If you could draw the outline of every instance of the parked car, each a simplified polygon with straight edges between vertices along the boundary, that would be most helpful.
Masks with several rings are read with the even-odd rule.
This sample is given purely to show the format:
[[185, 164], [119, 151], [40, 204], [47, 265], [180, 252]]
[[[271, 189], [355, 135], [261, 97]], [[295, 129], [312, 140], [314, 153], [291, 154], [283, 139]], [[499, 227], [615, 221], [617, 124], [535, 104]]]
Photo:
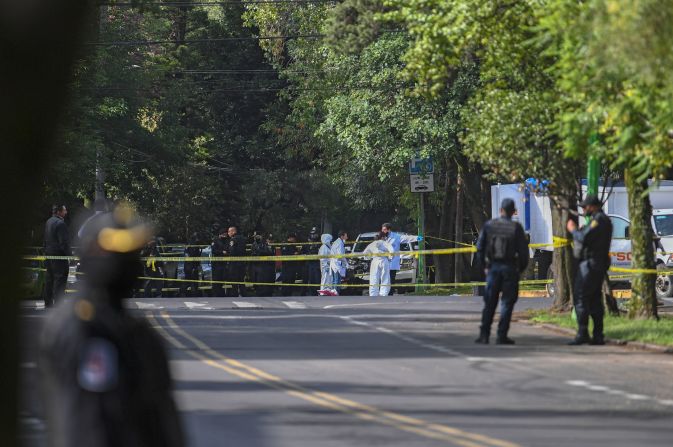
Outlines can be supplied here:
[[[409, 254], [401, 256], [401, 267], [396, 276], [396, 282], [409, 283], [415, 283], [417, 274], [417, 261], [415, 256]], [[370, 261], [364, 257], [360, 258], [348, 258], [348, 269], [366, 281], [369, 282], [369, 273]], [[363, 233], [358, 235], [350, 253], [362, 253], [370, 242], [372, 242], [378, 233], [376, 232]], [[405, 252], [409, 252], [418, 251], [418, 236], [405, 233], [399, 233], [401, 237], [400, 251]]]

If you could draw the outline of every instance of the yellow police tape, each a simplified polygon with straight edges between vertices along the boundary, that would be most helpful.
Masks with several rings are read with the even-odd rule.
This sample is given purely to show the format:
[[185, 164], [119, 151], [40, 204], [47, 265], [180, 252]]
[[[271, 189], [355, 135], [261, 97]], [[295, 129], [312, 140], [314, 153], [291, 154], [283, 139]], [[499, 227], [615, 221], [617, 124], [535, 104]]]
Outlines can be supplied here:
[[[364, 258], [377, 257], [400, 256], [410, 256], [417, 257], [423, 255], [442, 255], [460, 253], [468, 253], [475, 252], [477, 248], [471, 247], [466, 247], [462, 248], [451, 248], [430, 250], [414, 251], [401, 251], [390, 253], [373, 253], [369, 254], [357, 253], [352, 253], [336, 255], [271, 255], [267, 256], [209, 257], [144, 257], [140, 259], [145, 261], [150, 259], [156, 262], [198, 262], [202, 261], [219, 262], [240, 262], [269, 261], [273, 262], [280, 261], [316, 261], [322, 259]], [[79, 260], [78, 256], [23, 256], [24, 260], [44, 261], [45, 260]]]

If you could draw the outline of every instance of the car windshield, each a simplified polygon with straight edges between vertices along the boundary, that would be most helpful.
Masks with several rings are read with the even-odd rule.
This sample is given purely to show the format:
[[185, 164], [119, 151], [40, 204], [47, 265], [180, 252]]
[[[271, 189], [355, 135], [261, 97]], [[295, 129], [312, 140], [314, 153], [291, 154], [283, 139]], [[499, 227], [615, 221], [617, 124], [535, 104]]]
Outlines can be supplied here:
[[658, 215], [654, 216], [654, 218], [657, 235], [661, 237], [669, 236], [673, 236], [673, 214], [668, 214], [666, 215]]
[[356, 253], [363, 252], [368, 245], [370, 243], [374, 240], [374, 236], [367, 236], [363, 237], [360, 237], [356, 244], [355, 244], [353, 249], [353, 253]]

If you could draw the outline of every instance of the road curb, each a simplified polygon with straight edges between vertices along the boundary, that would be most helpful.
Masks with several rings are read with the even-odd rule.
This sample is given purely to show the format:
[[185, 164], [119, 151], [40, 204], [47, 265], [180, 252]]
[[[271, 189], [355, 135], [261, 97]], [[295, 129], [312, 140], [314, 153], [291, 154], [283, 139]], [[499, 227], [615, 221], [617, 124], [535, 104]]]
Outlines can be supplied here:
[[[655, 352], [667, 354], [673, 354], [673, 347], [641, 342], [620, 340], [605, 338], [606, 344]], [[554, 332], [565, 335], [574, 336], [577, 332], [574, 330], [546, 323], [537, 323], [530, 320], [525, 320], [521, 319], [520, 322], [533, 326], [542, 328]]]

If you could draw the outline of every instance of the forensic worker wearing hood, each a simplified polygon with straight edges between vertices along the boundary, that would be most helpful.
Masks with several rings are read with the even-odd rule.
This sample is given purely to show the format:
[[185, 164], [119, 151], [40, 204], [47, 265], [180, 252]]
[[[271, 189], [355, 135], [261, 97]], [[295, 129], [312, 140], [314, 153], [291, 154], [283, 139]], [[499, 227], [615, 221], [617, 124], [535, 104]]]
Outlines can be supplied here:
[[[332, 281], [332, 275], [330, 267], [330, 258], [325, 257], [320, 259], [321, 285], [320, 290], [318, 290], [318, 294], [326, 294], [331, 291]], [[332, 235], [328, 234], [321, 234], [321, 241], [322, 245], [320, 246], [318, 254], [321, 256], [329, 256], [331, 253]]]

